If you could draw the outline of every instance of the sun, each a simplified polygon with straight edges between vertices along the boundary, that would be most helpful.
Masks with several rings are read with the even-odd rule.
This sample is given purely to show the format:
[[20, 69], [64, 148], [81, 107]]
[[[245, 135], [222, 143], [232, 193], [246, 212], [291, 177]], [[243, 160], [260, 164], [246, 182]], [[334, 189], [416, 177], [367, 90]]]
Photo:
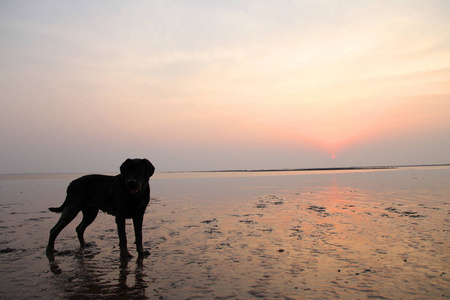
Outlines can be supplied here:
[[337, 157], [334, 155], [332, 155], [331, 158], [334, 159]]

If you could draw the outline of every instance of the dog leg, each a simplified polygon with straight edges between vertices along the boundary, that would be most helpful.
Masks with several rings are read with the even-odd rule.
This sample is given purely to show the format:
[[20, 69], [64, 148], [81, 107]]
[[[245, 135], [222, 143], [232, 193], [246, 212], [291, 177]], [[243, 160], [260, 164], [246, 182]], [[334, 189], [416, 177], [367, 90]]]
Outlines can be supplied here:
[[76, 230], [79, 241], [82, 248], [86, 246], [86, 244], [84, 238], [84, 234], [85, 230], [95, 219], [97, 215], [99, 210], [97, 208], [93, 207], [89, 207], [82, 210], [83, 214], [83, 218], [81, 223], [77, 226]]
[[133, 222], [135, 234], [136, 249], [140, 257], [150, 255], [150, 251], [145, 251], [143, 250], [142, 237], [143, 214], [133, 218]]
[[60, 218], [56, 225], [50, 230], [50, 235], [46, 251], [48, 255], [54, 253], [54, 244], [57, 237], [62, 230], [76, 217], [80, 210], [74, 207], [68, 206], [67, 205], [64, 209]]
[[118, 230], [119, 240], [120, 254], [121, 258], [125, 258], [126, 259], [134, 257], [128, 252], [127, 246], [127, 242], [125, 226], [125, 218], [123, 217], [116, 216], [116, 222]]

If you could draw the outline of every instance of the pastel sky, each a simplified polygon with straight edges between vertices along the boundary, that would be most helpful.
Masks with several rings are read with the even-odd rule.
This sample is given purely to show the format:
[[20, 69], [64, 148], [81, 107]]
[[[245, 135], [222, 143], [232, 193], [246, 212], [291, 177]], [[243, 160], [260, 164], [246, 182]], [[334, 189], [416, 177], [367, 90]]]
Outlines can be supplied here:
[[379, 165], [450, 163], [450, 1], [421, 0], [371, 1], [367, 0], [231, 1], [28, 1], [2, 0], [0, 6], [0, 173], [43, 172], [117, 172], [121, 162], [128, 157], [148, 157], [160, 171], [232, 169], [300, 168]]

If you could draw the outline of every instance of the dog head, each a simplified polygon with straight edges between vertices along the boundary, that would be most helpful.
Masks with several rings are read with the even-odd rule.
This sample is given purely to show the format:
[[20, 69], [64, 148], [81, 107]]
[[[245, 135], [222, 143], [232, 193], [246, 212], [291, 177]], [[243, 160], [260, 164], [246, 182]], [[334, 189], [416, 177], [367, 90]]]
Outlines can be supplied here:
[[153, 174], [155, 170], [154, 166], [146, 159], [127, 159], [120, 167], [120, 172], [125, 182], [126, 187], [130, 194], [137, 194], [141, 192], [148, 183], [149, 179]]

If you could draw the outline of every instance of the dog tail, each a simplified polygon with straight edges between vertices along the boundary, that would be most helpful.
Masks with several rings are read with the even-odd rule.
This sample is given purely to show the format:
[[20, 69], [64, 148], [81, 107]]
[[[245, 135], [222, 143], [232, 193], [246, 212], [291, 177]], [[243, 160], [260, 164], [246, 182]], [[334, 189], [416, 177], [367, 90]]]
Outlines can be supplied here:
[[59, 207], [50, 207], [49, 210], [56, 213], [61, 213], [63, 210], [65, 206], [65, 203], [63, 203], [63, 205]]

